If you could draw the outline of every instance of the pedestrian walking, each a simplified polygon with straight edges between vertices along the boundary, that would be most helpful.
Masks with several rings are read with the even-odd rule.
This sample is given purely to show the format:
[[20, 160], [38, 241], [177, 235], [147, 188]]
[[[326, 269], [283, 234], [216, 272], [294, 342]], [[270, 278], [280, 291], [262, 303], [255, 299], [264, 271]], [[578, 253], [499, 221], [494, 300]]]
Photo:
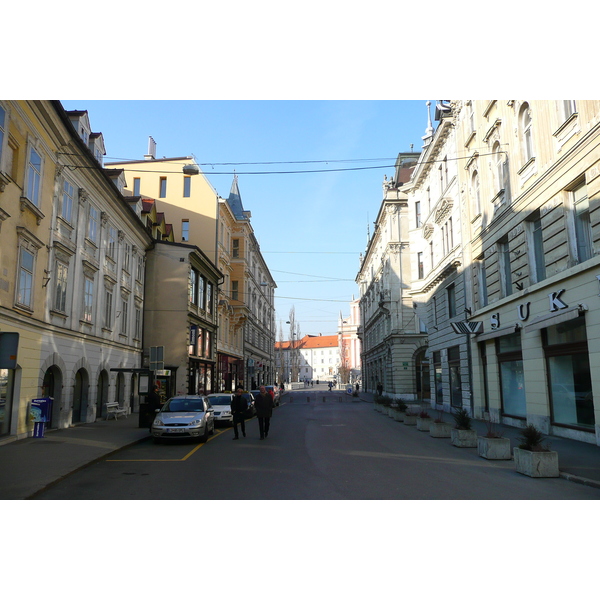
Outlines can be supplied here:
[[377, 392], [379, 396], [382, 396], [383, 394], [383, 385], [380, 383], [378, 383], [377, 388]]
[[255, 399], [256, 414], [259, 425], [260, 439], [263, 440], [268, 436], [273, 407], [273, 400], [266, 390], [265, 386], [260, 386], [260, 394]]
[[156, 413], [161, 407], [161, 402], [160, 397], [158, 391], [159, 389], [157, 385], [153, 385], [152, 390], [147, 394], [146, 398], [146, 402], [148, 406], [148, 410], [149, 428], [151, 430], [153, 422], [156, 417]]
[[360, 384], [357, 382], [355, 387], [356, 391], [356, 393], [358, 393], [360, 388]]
[[238, 423], [240, 426], [243, 437], [246, 437], [245, 428], [245, 414], [248, 407], [246, 399], [243, 395], [243, 389], [238, 386], [231, 401], [231, 410], [233, 419], [234, 439], [235, 440], [239, 439], [238, 430]]

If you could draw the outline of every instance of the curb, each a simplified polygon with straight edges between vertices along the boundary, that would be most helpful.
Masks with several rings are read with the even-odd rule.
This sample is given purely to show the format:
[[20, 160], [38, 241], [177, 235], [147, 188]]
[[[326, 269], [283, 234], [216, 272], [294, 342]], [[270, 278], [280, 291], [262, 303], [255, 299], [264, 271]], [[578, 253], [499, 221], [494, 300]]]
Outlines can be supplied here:
[[564, 472], [559, 472], [559, 477], [567, 480], [572, 482], [584, 485], [595, 488], [600, 489], [600, 481], [594, 480]]

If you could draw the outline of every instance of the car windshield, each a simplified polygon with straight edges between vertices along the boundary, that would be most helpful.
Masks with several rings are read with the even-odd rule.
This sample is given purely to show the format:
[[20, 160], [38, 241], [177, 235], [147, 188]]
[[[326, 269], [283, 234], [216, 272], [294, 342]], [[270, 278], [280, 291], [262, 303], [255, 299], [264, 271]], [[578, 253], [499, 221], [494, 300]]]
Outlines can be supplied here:
[[173, 398], [163, 407], [163, 412], [204, 412], [204, 405], [202, 399]]
[[225, 396], [209, 397], [211, 404], [216, 405], [229, 405], [231, 401], [231, 396], [227, 395], [223, 395]]

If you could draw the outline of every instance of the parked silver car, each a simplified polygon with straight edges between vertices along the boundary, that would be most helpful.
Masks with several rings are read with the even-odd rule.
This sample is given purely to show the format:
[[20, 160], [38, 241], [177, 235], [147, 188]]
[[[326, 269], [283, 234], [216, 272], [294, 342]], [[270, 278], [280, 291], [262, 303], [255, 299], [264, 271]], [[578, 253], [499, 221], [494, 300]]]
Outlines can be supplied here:
[[232, 393], [215, 393], [207, 395], [209, 400], [214, 409], [214, 417], [216, 422], [223, 421], [232, 424], [233, 418], [231, 411], [231, 405]]
[[214, 409], [207, 397], [195, 395], [183, 395], [170, 398], [162, 407], [156, 416], [151, 427], [151, 431], [155, 444], [165, 439], [198, 439], [202, 442], [208, 441], [208, 437], [214, 433]]

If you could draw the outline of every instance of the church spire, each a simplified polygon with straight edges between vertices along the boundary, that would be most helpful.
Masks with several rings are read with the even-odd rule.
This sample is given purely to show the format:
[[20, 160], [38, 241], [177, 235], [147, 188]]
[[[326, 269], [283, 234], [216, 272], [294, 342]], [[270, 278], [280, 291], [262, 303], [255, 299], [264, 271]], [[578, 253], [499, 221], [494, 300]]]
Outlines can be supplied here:
[[227, 201], [234, 215], [238, 219], [246, 219], [246, 217], [242, 202], [238, 184], [238, 179], [237, 174], [234, 173], [234, 177], [231, 188], [229, 196]]
[[426, 102], [428, 113], [428, 125], [425, 134], [422, 138], [424, 142], [423, 148], [427, 147], [431, 142], [433, 138], [434, 133], [434, 129], [432, 124], [430, 107], [431, 105], [431, 100]]

